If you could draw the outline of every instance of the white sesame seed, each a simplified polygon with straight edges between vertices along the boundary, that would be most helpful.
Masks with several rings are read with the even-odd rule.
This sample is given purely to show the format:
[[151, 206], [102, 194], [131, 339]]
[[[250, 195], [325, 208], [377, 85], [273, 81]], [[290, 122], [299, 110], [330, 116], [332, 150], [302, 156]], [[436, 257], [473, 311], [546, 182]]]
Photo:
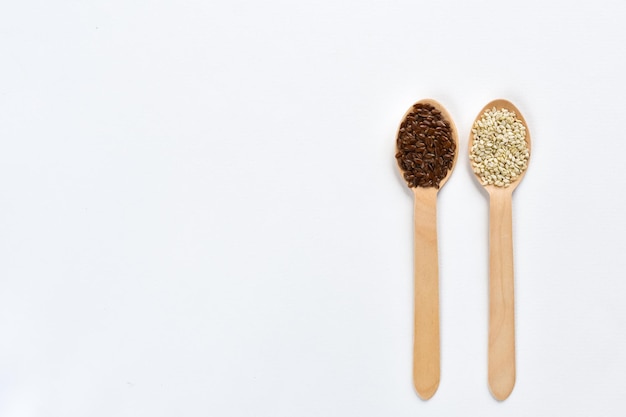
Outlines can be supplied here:
[[529, 153], [526, 141], [526, 129], [522, 122], [517, 119], [516, 114], [505, 109], [498, 110], [495, 107], [484, 112], [480, 119], [476, 121], [472, 129], [473, 143], [470, 153], [470, 158], [473, 169], [480, 178], [482, 185], [493, 184], [500, 187], [508, 187], [511, 181], [516, 179], [526, 168], [529, 157]]

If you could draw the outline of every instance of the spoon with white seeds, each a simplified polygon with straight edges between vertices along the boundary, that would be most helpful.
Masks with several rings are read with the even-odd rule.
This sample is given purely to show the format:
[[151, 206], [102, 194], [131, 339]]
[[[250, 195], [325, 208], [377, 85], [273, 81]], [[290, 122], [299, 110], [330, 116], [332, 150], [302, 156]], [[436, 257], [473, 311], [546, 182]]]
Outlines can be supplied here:
[[436, 207], [438, 191], [448, 179], [456, 163], [458, 143], [457, 132], [451, 117], [442, 105], [432, 99], [425, 99], [414, 104], [404, 116], [398, 131], [396, 143], [396, 158], [400, 172], [414, 194], [414, 338], [413, 361], [413, 382], [418, 395], [425, 400], [431, 398], [438, 388], [440, 379], [440, 346], [437, 224]]
[[488, 352], [488, 379], [491, 392], [496, 399], [503, 400], [509, 396], [515, 384], [516, 371], [515, 364], [514, 278], [512, 224], [512, 193], [519, 184], [526, 171], [530, 154], [531, 141], [527, 125], [521, 113], [513, 104], [506, 100], [498, 99], [487, 104], [481, 111], [475, 120], [469, 140], [469, 156], [474, 174], [489, 194], [490, 205], [489, 212], [489, 260], [489, 329]]

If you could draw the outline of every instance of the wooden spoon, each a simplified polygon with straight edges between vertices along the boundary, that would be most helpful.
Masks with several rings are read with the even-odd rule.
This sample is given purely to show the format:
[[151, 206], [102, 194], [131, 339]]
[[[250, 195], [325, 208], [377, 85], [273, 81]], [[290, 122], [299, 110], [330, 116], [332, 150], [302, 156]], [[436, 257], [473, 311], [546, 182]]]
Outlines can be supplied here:
[[[440, 343], [439, 320], [438, 259], [436, 205], [438, 191], [447, 181], [454, 168], [458, 155], [458, 136], [456, 128], [448, 112], [441, 104], [431, 99], [424, 99], [416, 103], [429, 104], [441, 112], [443, 118], [450, 123], [451, 135], [456, 146], [453, 165], [439, 184], [439, 189], [434, 187], [417, 187], [411, 188], [414, 194], [414, 340], [413, 363], [413, 382], [418, 395], [424, 400], [431, 398], [438, 388], [440, 379]], [[403, 121], [414, 111], [412, 106], [403, 117]], [[399, 167], [401, 174], [405, 175], [403, 169]]]
[[[525, 175], [526, 169], [507, 187], [501, 187], [493, 185], [484, 186], [489, 195], [490, 203], [489, 214], [490, 218], [489, 235], [490, 252], [489, 287], [489, 331], [488, 354], [488, 380], [491, 393], [497, 400], [505, 400], [513, 390], [516, 376], [515, 361], [514, 286], [514, 278], [512, 232], [512, 193]], [[500, 109], [506, 109], [515, 113], [526, 129], [526, 140], [529, 152], [531, 145], [530, 135], [527, 124], [521, 113], [513, 104], [506, 100], [500, 99], [490, 102], [481, 110], [476, 119], [480, 119], [484, 112], [493, 108]], [[470, 133], [469, 146], [471, 156], [474, 135]]]

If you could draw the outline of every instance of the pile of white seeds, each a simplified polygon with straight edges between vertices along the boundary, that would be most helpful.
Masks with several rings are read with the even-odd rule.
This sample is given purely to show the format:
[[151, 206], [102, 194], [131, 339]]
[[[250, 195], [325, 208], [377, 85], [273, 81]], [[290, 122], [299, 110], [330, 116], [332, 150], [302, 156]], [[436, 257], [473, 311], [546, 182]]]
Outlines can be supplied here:
[[500, 187], [508, 187], [527, 168], [529, 153], [526, 140], [526, 130], [522, 122], [517, 118], [515, 113], [504, 109], [497, 109], [495, 107], [490, 110], [485, 111], [475, 123], [472, 130], [473, 142], [470, 152], [470, 158], [473, 170], [479, 177], [483, 185], [494, 185]]

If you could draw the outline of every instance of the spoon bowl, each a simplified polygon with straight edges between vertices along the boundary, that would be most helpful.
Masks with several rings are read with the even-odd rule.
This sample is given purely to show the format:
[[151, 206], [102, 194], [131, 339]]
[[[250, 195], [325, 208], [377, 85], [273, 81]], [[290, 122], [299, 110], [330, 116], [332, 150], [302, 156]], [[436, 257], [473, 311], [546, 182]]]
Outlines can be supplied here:
[[[522, 114], [516, 106], [508, 100], [502, 99], [496, 99], [485, 105], [478, 114], [472, 125], [473, 126], [476, 121], [478, 121], [485, 112], [495, 107], [497, 109], [505, 109], [511, 112], [515, 113], [517, 119], [522, 123], [526, 130], [526, 136], [525, 138], [529, 155], [531, 151], [531, 138], [527, 123]], [[500, 187], [493, 185], [482, 185], [480, 178], [472, 169], [472, 171], [477, 178], [479, 182], [489, 193], [505, 190], [512, 192], [519, 184], [523, 178], [528, 168], [526, 168], [521, 173], [514, 181], [512, 181], [508, 187]], [[472, 147], [474, 143], [474, 136], [472, 131], [470, 134], [468, 145], [469, 154], [471, 155]], [[530, 160], [530, 154], [529, 156], [529, 162]]]
[[[451, 167], [448, 171], [446, 176], [439, 182], [439, 190], [447, 182], [456, 165], [458, 157], [458, 132], [452, 118], [446, 108], [434, 99], [426, 98], [428, 99], [423, 99], [415, 103], [407, 111], [403, 116], [400, 125], [404, 123], [408, 116], [414, 112], [414, 106], [421, 104], [427, 104], [432, 106], [441, 113], [443, 119], [450, 123], [451, 135], [456, 147], [453, 162]], [[398, 163], [398, 168], [403, 179], [405, 172]], [[399, 150], [397, 140], [396, 142], [396, 154]], [[400, 126], [398, 129], [398, 136], [399, 134]]]

